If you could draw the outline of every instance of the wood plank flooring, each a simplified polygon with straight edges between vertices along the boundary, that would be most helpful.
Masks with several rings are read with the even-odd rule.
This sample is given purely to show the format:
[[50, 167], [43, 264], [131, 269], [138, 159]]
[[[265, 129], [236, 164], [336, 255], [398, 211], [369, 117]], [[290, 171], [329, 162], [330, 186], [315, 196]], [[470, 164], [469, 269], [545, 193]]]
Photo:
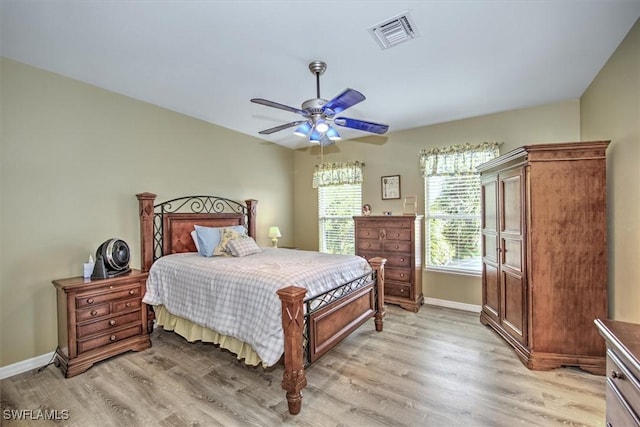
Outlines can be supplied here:
[[[296, 416], [288, 414], [284, 392], [281, 388], [282, 369], [279, 365], [268, 370], [246, 367], [230, 353], [208, 344], [189, 343], [174, 333], [157, 330], [152, 334], [153, 347], [141, 353], [130, 352], [97, 364], [83, 374], [66, 380], [53, 364], [44, 370], [20, 374], [0, 382], [1, 425], [6, 426], [234, 426], [603, 426], [605, 410], [605, 378], [587, 373], [575, 368], [563, 368], [545, 372], [528, 370], [495, 332], [481, 325], [477, 314], [426, 305], [416, 314], [388, 305], [383, 333], [376, 333], [371, 320], [307, 370], [308, 385], [304, 390], [302, 412]], [[68, 420], [6, 420], [7, 410], [68, 411]]]

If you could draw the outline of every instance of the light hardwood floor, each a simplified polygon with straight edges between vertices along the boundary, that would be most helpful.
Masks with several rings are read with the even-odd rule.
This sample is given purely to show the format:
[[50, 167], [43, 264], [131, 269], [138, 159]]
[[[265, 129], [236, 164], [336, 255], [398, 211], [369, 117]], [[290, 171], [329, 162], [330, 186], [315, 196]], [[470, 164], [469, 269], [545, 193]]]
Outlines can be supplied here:
[[[0, 384], [0, 403], [3, 426], [184, 426], [544, 426], [603, 426], [605, 409], [605, 378], [573, 368], [563, 368], [546, 372], [530, 371], [521, 364], [513, 351], [491, 330], [481, 325], [477, 314], [424, 305], [417, 314], [389, 305], [383, 332], [376, 333], [371, 320], [307, 370], [308, 385], [305, 389], [302, 410], [296, 417], [288, 414], [284, 392], [280, 387], [282, 368], [277, 366], [268, 370], [246, 367], [231, 354], [212, 345], [187, 342], [174, 333], [157, 330], [152, 334], [153, 347], [141, 353], [130, 352], [100, 363], [81, 375], [66, 380], [53, 364], [42, 371], [25, 373], [3, 380]], [[67, 421], [21, 421], [5, 419], [6, 409], [69, 411]]]

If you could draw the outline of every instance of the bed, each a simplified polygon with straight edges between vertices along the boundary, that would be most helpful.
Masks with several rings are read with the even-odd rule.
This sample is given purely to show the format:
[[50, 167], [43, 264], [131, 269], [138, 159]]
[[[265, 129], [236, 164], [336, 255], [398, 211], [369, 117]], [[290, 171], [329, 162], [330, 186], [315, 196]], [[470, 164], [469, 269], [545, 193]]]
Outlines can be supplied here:
[[[302, 390], [306, 385], [305, 369], [369, 319], [374, 318], [375, 331], [382, 331], [384, 313], [383, 292], [385, 259], [376, 257], [365, 261], [354, 256], [348, 265], [363, 263], [367, 266], [343, 267], [346, 257], [333, 257], [317, 252], [264, 248], [257, 254], [245, 257], [203, 257], [198, 255], [192, 234], [195, 225], [203, 227], [243, 227], [249, 237], [256, 238], [257, 200], [249, 199], [242, 203], [218, 196], [186, 196], [156, 204], [153, 192], [136, 194], [139, 202], [142, 270], [150, 272], [145, 300], [149, 305], [149, 329], [156, 323], [185, 337], [190, 341], [200, 340], [214, 343], [233, 352], [247, 364], [267, 367], [280, 362], [284, 364], [282, 387], [285, 391], [289, 412], [294, 415], [300, 413], [302, 402]], [[168, 278], [179, 275], [174, 271], [165, 272], [165, 268], [175, 268], [191, 275], [209, 274], [199, 271], [215, 267], [215, 278], [224, 278], [225, 289], [232, 289], [236, 299], [245, 300], [249, 315], [240, 315], [234, 310], [235, 320], [225, 323], [210, 323], [205, 317], [224, 310], [222, 306], [216, 307], [215, 298], [227, 300], [231, 296], [216, 293], [213, 302], [198, 304], [211, 296], [202, 292], [212, 278], [190, 276], [179, 288], [194, 287], [194, 296], [173, 303], [162, 299], [172, 289]], [[248, 330], [255, 329], [255, 323], [275, 326], [266, 334], [276, 340], [263, 345], [262, 339], [236, 333], [237, 324], [248, 324]], [[237, 284], [232, 277], [220, 276], [225, 269], [252, 279], [253, 286]], [[252, 296], [259, 283], [261, 287], [265, 289], [257, 304]], [[201, 305], [206, 308], [195, 314], [190, 313], [189, 305]], [[320, 280], [305, 275], [307, 270], [313, 270]], [[299, 270], [290, 272], [296, 265]]]

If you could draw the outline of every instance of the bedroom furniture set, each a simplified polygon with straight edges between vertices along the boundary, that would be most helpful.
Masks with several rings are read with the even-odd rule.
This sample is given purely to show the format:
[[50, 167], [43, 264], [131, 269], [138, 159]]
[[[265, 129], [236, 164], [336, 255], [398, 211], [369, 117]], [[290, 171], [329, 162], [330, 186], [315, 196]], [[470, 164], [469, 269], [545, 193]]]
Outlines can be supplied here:
[[[374, 318], [375, 329], [382, 332], [384, 312], [383, 294], [385, 258], [373, 257], [367, 261], [362, 257], [278, 248], [258, 248], [254, 240], [256, 233], [256, 200], [246, 200], [245, 204], [215, 196], [187, 196], [156, 204], [154, 193], [137, 194], [139, 203], [142, 269], [111, 279], [91, 281], [80, 278], [54, 280], [58, 298], [59, 347], [56, 353], [56, 361], [67, 378], [83, 372], [99, 361], [129, 350], [143, 350], [151, 345], [149, 335], [155, 323], [188, 339], [212, 342], [233, 352], [248, 365], [272, 366], [279, 362], [284, 364], [282, 387], [286, 392], [289, 413], [294, 414], [301, 412], [302, 390], [306, 385], [305, 369], [369, 319]], [[220, 243], [217, 248], [225, 247], [227, 256], [200, 256], [195, 242], [203, 243], [194, 232], [196, 225], [209, 233], [219, 232]]]

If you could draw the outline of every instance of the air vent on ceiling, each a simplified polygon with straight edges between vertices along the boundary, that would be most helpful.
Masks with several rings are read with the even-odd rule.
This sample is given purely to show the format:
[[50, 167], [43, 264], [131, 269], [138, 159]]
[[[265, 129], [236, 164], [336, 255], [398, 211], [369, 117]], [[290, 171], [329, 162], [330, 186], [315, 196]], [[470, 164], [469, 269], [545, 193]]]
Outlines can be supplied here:
[[419, 37], [419, 34], [412, 18], [408, 11], [406, 11], [398, 15], [373, 26], [368, 29], [369, 33], [373, 36], [383, 50], [394, 46], [400, 43]]

